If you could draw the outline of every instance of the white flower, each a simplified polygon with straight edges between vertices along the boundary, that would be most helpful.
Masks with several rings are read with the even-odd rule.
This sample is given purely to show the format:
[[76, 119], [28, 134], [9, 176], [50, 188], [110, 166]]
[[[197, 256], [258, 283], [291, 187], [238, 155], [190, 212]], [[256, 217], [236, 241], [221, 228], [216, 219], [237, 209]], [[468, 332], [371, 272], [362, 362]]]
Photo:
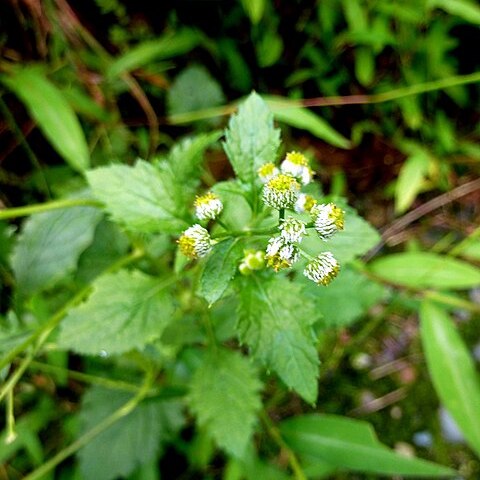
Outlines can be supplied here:
[[294, 152], [287, 153], [285, 158], [280, 167], [282, 172], [283, 173], [288, 174], [294, 177], [299, 179], [303, 185], [305, 185], [311, 182], [313, 177], [313, 172], [308, 163], [308, 161], [304, 155], [298, 152], [292, 151]]
[[178, 244], [181, 252], [186, 256], [193, 259], [206, 256], [211, 250], [213, 243], [207, 230], [198, 224], [194, 224], [194, 225], [185, 230], [178, 240]]
[[272, 268], [277, 272], [282, 269], [289, 268], [298, 260], [299, 254], [299, 250], [296, 246], [286, 242], [283, 237], [277, 236], [270, 239], [267, 246], [265, 258], [267, 265]]
[[212, 192], [209, 192], [204, 195], [196, 197], [194, 204], [195, 210], [195, 214], [199, 220], [214, 219], [220, 214], [223, 209], [223, 204], [217, 195]]
[[270, 162], [261, 166], [257, 171], [258, 174], [262, 182], [265, 183], [267, 182], [279, 174], [280, 173], [279, 169], [272, 163]]
[[310, 212], [314, 220], [314, 225], [315, 229], [322, 240], [326, 240], [336, 233], [338, 231], [344, 229], [344, 211], [333, 203], [315, 205]]
[[300, 184], [292, 176], [284, 174], [279, 174], [266, 183], [263, 188], [263, 199], [266, 204], [277, 209], [292, 207], [298, 196], [300, 188]]
[[333, 256], [331, 252], [325, 252], [320, 254], [305, 267], [303, 274], [309, 279], [320, 285], [320, 284], [326, 286], [336, 277], [340, 269], [337, 260]]
[[296, 219], [290, 216], [286, 219], [284, 219], [280, 225], [281, 236], [287, 243], [300, 242], [305, 234], [306, 232], [306, 226], [305, 222]]
[[317, 201], [310, 195], [302, 193], [300, 193], [294, 205], [294, 208], [295, 212], [300, 213], [310, 212], [312, 209], [317, 203]]

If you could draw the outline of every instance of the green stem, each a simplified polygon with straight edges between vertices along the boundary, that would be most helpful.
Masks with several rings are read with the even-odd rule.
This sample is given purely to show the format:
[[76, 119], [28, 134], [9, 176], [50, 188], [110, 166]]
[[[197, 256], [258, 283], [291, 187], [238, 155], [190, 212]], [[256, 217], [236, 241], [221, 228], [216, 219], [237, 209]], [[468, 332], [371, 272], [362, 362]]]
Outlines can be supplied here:
[[29, 353], [22, 361], [19, 366], [15, 371], [8, 379], [5, 383], [0, 391], [0, 403], [5, 396], [10, 394], [13, 390], [15, 386], [27, 368], [29, 364], [33, 359], [35, 352], [36, 354], [36, 349]]
[[218, 239], [230, 237], [239, 237], [262, 236], [267, 236], [275, 234], [277, 232], [277, 228], [271, 229], [251, 229], [247, 230], [231, 231], [221, 232], [212, 236], [212, 239]]
[[155, 377], [153, 369], [149, 368], [145, 376], [143, 384], [135, 396], [128, 401], [122, 406], [102, 421], [71, 444], [59, 452], [53, 457], [45, 463], [25, 477], [24, 480], [34, 480], [39, 479], [52, 470], [59, 464], [73, 454], [115, 423], [133, 411], [147, 395], [151, 388]]
[[290, 468], [294, 474], [294, 478], [297, 480], [308, 480], [295, 454], [283, 439], [277, 427], [273, 423], [269, 417], [268, 414], [263, 411], [260, 413], [260, 417], [265, 426], [267, 432], [280, 449], [286, 453]]
[[14, 404], [14, 399], [13, 392], [14, 391], [10, 390], [7, 396], [7, 400], [6, 402], [7, 406], [6, 411], [7, 435], [5, 441], [6, 445], [12, 443], [17, 437], [15, 430]]
[[57, 209], [81, 206], [88, 206], [100, 208], [104, 205], [103, 204], [93, 199], [65, 199], [61, 200], [58, 200], [47, 202], [40, 204], [30, 205], [5, 209], [0, 211], [0, 220], [25, 216]]
[[217, 217], [216, 221], [218, 224], [219, 225], [227, 231], [229, 230], [228, 226], [221, 220], [218, 218]]

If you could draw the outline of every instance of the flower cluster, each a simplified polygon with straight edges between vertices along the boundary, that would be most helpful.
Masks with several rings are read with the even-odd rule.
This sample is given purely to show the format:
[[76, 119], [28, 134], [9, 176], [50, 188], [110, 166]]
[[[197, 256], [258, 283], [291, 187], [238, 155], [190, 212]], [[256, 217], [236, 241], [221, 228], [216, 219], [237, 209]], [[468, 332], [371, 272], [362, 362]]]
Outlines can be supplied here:
[[299, 259], [300, 255], [307, 257], [309, 262], [303, 272], [306, 277], [320, 285], [328, 285], [339, 272], [339, 265], [331, 252], [324, 252], [313, 258], [303, 252], [298, 245], [306, 234], [308, 228], [314, 228], [320, 239], [325, 241], [344, 228], [344, 211], [333, 203], [320, 204], [311, 196], [301, 192], [301, 186], [310, 183], [313, 177], [313, 172], [303, 154], [294, 151], [287, 154], [279, 169], [272, 163], [264, 164], [258, 171], [259, 176], [264, 184], [263, 191], [263, 201], [269, 206], [279, 210], [281, 218], [285, 209], [289, 209], [301, 214], [306, 213], [310, 214], [311, 220], [310, 224], [291, 216], [281, 219], [279, 226], [280, 234], [270, 238], [266, 250], [265, 257], [266, 265], [276, 271], [289, 268]]

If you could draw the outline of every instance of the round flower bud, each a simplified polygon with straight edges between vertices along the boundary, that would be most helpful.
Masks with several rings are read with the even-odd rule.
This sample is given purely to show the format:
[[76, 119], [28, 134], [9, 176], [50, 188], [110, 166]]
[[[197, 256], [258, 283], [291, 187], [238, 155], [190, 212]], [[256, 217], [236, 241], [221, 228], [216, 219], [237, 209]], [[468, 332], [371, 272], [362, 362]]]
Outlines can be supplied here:
[[300, 193], [294, 205], [294, 209], [296, 213], [305, 213], [305, 212], [309, 213], [312, 209], [317, 203], [317, 202], [314, 197], [310, 195], [302, 193]]
[[194, 224], [194, 225], [185, 230], [178, 240], [178, 243], [181, 253], [190, 258], [194, 259], [206, 256], [211, 250], [213, 243], [207, 230], [198, 224]]
[[306, 277], [319, 285], [328, 285], [337, 275], [340, 269], [337, 261], [334, 257], [331, 252], [325, 252], [320, 254], [313, 260], [309, 263], [307, 265], [303, 272]]
[[194, 204], [195, 210], [195, 214], [199, 220], [214, 219], [220, 214], [223, 209], [223, 204], [217, 195], [212, 192], [209, 192], [204, 195], [196, 197]]
[[279, 169], [272, 163], [270, 162], [261, 166], [257, 171], [258, 174], [262, 182], [265, 183], [267, 182], [279, 174], [280, 173]]
[[285, 218], [280, 225], [281, 236], [287, 243], [300, 242], [305, 234], [306, 232], [306, 225], [304, 221], [298, 220], [293, 217], [289, 216], [286, 220]]
[[291, 175], [279, 174], [266, 183], [263, 188], [263, 199], [266, 204], [277, 209], [292, 207], [298, 196], [300, 188], [300, 184]]
[[287, 154], [284, 160], [280, 166], [282, 173], [288, 174], [294, 177], [299, 179], [303, 185], [305, 185], [311, 182], [313, 177], [313, 172], [309, 165], [306, 157], [302, 154], [294, 151]]
[[315, 205], [310, 212], [314, 220], [314, 227], [321, 239], [326, 240], [336, 233], [338, 231], [344, 229], [344, 211], [333, 203]]
[[272, 268], [277, 272], [282, 269], [290, 268], [298, 259], [299, 255], [299, 251], [298, 247], [287, 242], [280, 236], [276, 237], [271, 237], [267, 246], [265, 258], [267, 265]]

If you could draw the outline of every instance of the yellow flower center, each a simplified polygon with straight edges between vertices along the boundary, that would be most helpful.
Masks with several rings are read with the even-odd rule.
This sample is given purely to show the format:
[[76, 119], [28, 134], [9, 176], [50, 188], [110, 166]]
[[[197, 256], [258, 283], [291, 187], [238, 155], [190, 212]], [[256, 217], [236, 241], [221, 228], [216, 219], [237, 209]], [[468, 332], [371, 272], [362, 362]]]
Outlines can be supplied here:
[[270, 162], [263, 165], [258, 169], [257, 173], [262, 177], [267, 177], [273, 174], [276, 168], [274, 164]]
[[294, 151], [293, 152], [287, 153], [285, 159], [292, 163], [296, 165], [304, 166], [308, 167], [308, 161], [306, 157], [302, 154], [298, 152]]
[[181, 253], [190, 258], [194, 259], [198, 256], [197, 255], [195, 248], [195, 242], [194, 238], [191, 237], [186, 235], [182, 235], [177, 242], [179, 246]]
[[332, 205], [332, 207], [331, 211], [328, 216], [330, 218], [339, 231], [344, 229], [344, 211], [336, 205]]
[[210, 202], [218, 199], [218, 196], [211, 192], [209, 192], [204, 195], [200, 196], [197, 196], [194, 203], [194, 207], [198, 207], [202, 205], [208, 204]]
[[268, 186], [270, 189], [275, 190], [279, 192], [286, 192], [292, 190], [300, 190], [300, 185], [294, 178], [289, 175], [279, 174], [274, 178], [269, 181]]

